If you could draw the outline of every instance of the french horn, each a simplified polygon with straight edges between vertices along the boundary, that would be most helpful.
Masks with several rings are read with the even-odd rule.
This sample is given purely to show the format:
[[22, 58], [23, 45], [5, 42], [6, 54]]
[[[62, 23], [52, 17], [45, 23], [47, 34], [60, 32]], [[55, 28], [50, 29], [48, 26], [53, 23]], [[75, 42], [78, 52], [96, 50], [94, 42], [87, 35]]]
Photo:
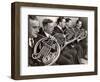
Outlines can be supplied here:
[[34, 47], [34, 53], [32, 54], [32, 58], [38, 61], [39, 62], [40, 62], [44, 65], [51, 65], [55, 63], [59, 57], [60, 53], [60, 46], [57, 41], [54, 37], [47, 37], [40, 39], [36, 44]]

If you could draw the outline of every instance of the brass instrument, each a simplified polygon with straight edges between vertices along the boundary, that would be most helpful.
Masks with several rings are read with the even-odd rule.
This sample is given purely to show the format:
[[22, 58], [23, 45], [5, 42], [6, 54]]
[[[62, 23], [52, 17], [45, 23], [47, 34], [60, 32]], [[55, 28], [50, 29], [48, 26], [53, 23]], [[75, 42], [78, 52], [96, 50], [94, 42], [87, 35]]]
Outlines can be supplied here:
[[79, 41], [85, 39], [87, 36], [87, 30], [86, 32], [83, 28], [82, 30], [81, 28], [79, 36], [77, 36], [77, 41]]
[[46, 37], [41, 39], [36, 43], [36, 44], [34, 48], [34, 53], [32, 54], [32, 58], [38, 60], [38, 62], [40, 62], [44, 64], [45, 65], [50, 65], [54, 64], [59, 57], [60, 53], [60, 47], [56, 39], [54, 38], [48, 37], [50, 38]]

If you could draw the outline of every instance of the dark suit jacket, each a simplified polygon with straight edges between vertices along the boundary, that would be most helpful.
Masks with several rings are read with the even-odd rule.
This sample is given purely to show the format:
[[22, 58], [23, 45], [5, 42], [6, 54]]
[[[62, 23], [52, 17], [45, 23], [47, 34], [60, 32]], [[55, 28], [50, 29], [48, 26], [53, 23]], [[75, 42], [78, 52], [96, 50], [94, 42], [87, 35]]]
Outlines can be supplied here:
[[[31, 66], [36, 66], [41, 65], [41, 64], [32, 58], [32, 54], [34, 53], [34, 47], [37, 42], [42, 38], [44, 37], [38, 34], [37, 38], [32, 37], [30, 38], [33, 38], [34, 42], [34, 46], [32, 47], [28, 46], [28, 65]], [[29, 37], [30, 37], [30, 36], [29, 35]]]
[[56, 28], [55, 26], [52, 34], [53, 35], [57, 33], [65, 34], [64, 33], [63, 29], [62, 31], [57, 25]]

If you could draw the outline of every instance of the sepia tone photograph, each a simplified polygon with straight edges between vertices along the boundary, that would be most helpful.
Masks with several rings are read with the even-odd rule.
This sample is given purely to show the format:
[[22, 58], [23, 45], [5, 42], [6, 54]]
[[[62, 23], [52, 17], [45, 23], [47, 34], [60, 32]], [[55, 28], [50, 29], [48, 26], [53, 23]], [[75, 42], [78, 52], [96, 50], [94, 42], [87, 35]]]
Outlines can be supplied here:
[[97, 24], [97, 7], [67, 5], [48, 4], [34, 3], [15, 2], [13, 2], [15, 3], [12, 3], [12, 31], [12, 44], [11, 65], [11, 77], [16, 80], [21, 79], [31, 79], [44, 78], [65, 77], [74, 76], [93, 75], [97, 75]]
[[88, 44], [88, 28], [88, 18], [86, 17], [62, 16], [55, 16], [37, 15], [28, 15], [28, 49], [28, 66], [49, 66], [56, 65], [54, 66], [61, 65], [75, 65], [84, 64], [88, 64]]

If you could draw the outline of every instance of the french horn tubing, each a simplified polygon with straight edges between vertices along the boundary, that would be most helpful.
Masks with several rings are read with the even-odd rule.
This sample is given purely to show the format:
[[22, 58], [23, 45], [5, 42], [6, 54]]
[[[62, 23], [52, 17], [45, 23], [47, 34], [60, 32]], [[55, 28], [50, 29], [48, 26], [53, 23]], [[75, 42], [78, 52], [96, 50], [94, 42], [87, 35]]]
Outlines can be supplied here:
[[37, 59], [37, 60], [42, 62], [43, 63], [45, 64], [43, 65], [51, 65], [55, 63], [59, 57], [60, 53], [60, 47], [56, 39], [52, 37], [47, 37], [40, 39], [36, 44], [34, 48], [34, 54], [32, 55], [33, 59]]

